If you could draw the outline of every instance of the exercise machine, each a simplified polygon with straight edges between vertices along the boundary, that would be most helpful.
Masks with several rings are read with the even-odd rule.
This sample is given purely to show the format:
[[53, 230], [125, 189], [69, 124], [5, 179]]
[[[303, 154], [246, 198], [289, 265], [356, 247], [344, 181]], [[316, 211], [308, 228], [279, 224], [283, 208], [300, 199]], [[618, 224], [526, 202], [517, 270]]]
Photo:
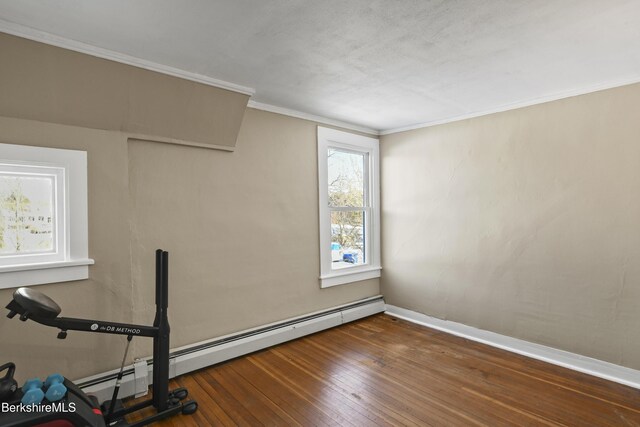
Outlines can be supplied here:
[[[155, 318], [152, 326], [129, 324], [86, 319], [59, 317], [61, 309], [52, 299], [40, 292], [30, 288], [18, 288], [13, 295], [13, 299], [6, 307], [9, 311], [7, 317], [11, 319], [18, 315], [21, 321], [31, 320], [41, 324], [59, 329], [58, 339], [66, 339], [68, 331], [79, 331], [123, 335], [127, 335], [127, 345], [121, 368], [117, 378], [112, 399], [99, 408], [96, 403], [69, 380], [60, 381], [68, 390], [59, 407], [72, 403], [76, 412], [62, 411], [50, 411], [45, 407], [48, 402], [45, 398], [43, 411], [0, 412], [0, 426], [34, 426], [58, 421], [71, 423], [65, 425], [88, 426], [122, 426], [139, 427], [181, 413], [185, 415], [193, 414], [197, 409], [197, 402], [193, 400], [185, 400], [189, 392], [184, 388], [169, 390], [169, 344], [170, 328], [168, 320], [168, 252], [158, 249], [156, 253]], [[116, 405], [118, 392], [123, 374], [129, 343], [134, 336], [153, 338], [153, 374], [152, 397], [126, 408], [121, 405]], [[126, 424], [124, 420], [125, 416], [152, 406], [156, 409], [154, 414], [132, 424]], [[17, 389], [16, 395], [7, 402], [19, 403], [23, 392]]]

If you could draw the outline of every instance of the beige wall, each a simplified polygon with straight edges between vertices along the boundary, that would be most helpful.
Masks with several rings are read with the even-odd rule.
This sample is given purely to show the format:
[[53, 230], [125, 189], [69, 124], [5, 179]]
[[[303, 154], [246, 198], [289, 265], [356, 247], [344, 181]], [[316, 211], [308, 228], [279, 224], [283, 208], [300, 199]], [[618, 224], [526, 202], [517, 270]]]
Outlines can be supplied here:
[[378, 279], [324, 289], [319, 288], [319, 252], [316, 123], [252, 109], [247, 109], [234, 153], [197, 149], [133, 140], [128, 145], [132, 231], [133, 293], [138, 321], [153, 315], [153, 308], [147, 303], [153, 296], [153, 288], [144, 285], [153, 282], [153, 260], [149, 248], [162, 247], [170, 252], [170, 276], [173, 343], [180, 345], [353, 301], [380, 293]]
[[[62, 315], [147, 323], [154, 321], [154, 250], [159, 247], [170, 251], [170, 299], [169, 316], [172, 328], [172, 348], [380, 294], [378, 279], [320, 290], [316, 148], [316, 123], [251, 109], [246, 110], [235, 153], [200, 148], [131, 140], [126, 133], [0, 117], [0, 142], [88, 150], [89, 217], [89, 254], [97, 263], [90, 267], [90, 280], [38, 286], [62, 306]], [[121, 337], [71, 332], [65, 341], [56, 340], [56, 330], [33, 323], [7, 319], [0, 316], [0, 361], [14, 361], [18, 366], [18, 378], [60, 372], [75, 379], [119, 367], [125, 340]], [[134, 356], [150, 355], [150, 342], [135, 338]], [[12, 290], [0, 290], [0, 304], [9, 303]]]
[[0, 33], [0, 52], [2, 59], [0, 70], [0, 116], [19, 118], [106, 130], [125, 131], [148, 136], [156, 140], [165, 140], [182, 143], [234, 147], [249, 95], [238, 93], [98, 58], [84, 54]]
[[[89, 216], [89, 254], [96, 262], [89, 270], [90, 280], [39, 286], [64, 308], [61, 315], [150, 324], [154, 315], [154, 250], [160, 247], [170, 252], [170, 316], [173, 348], [379, 294], [379, 280], [321, 290], [319, 286], [319, 256], [316, 148], [316, 123], [249, 109], [245, 115], [246, 96], [14, 37], [0, 33], [0, 51], [5, 60], [0, 70], [0, 143], [18, 144], [86, 150], [88, 154]], [[74, 379], [119, 367], [125, 341], [120, 337], [71, 332], [65, 342], [57, 340], [55, 330], [30, 322], [11, 321], [0, 316], [0, 361], [16, 361], [19, 379], [58, 371]], [[235, 153], [188, 146], [157, 143], [148, 140], [234, 145], [239, 131]], [[133, 356], [150, 356], [151, 343], [139, 338], [133, 343]], [[0, 305], [10, 302], [12, 290], [0, 290]]]
[[640, 85], [633, 85], [535, 106], [429, 128], [384, 136], [381, 145], [383, 212], [383, 267], [382, 290], [387, 303], [446, 319], [634, 368], [640, 370], [640, 151], [638, 109], [640, 102]]

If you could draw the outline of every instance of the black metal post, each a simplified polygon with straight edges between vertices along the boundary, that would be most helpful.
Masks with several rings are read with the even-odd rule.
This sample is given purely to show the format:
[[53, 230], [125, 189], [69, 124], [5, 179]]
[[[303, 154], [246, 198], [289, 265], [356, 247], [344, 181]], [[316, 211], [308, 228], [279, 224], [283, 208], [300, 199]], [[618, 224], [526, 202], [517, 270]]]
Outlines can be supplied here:
[[[134, 423], [129, 426], [134, 427], [140, 427], [181, 412], [185, 414], [193, 414], [197, 409], [197, 402], [192, 400], [181, 402], [188, 396], [188, 391], [182, 387], [169, 392], [169, 374], [170, 328], [168, 318], [168, 252], [157, 249], [156, 254], [156, 287], [155, 291], [156, 307], [156, 315], [152, 326], [128, 324], [85, 319], [54, 317], [36, 317], [30, 311], [29, 298], [26, 305], [15, 298], [5, 307], [9, 310], [8, 318], [12, 318], [19, 315], [21, 320], [25, 321], [29, 319], [42, 324], [60, 329], [59, 338], [64, 338], [68, 330], [128, 335], [129, 340], [134, 336], [153, 337], [153, 375], [152, 398], [129, 407], [114, 410], [113, 401], [106, 418], [109, 422], [149, 406], [155, 406], [157, 413]], [[121, 381], [123, 374], [122, 366], [117, 381]], [[123, 360], [123, 367], [126, 360], [126, 351]]]
[[158, 386], [154, 388], [154, 393], [157, 393], [158, 398], [157, 403], [157, 407], [158, 411], [165, 411], [168, 407], [169, 381], [169, 361], [170, 339], [170, 328], [168, 320], [168, 252], [162, 251], [161, 286], [161, 304], [158, 343]]
[[[153, 326], [159, 328], [161, 316], [162, 284], [162, 271], [163, 273], [162, 265], [163, 259], [162, 255], [163, 251], [161, 249], [157, 249], [155, 254], [156, 264], [156, 268], [155, 275], [156, 279], [155, 288], [155, 296], [156, 312], [153, 324]], [[153, 361], [152, 382], [152, 389], [153, 393], [152, 398], [154, 407], [158, 408], [159, 405], [157, 389], [159, 382], [159, 378], [158, 374], [159, 368], [159, 362], [155, 360]], [[159, 334], [153, 338], [153, 353], [154, 357], [160, 353], [159, 348]]]

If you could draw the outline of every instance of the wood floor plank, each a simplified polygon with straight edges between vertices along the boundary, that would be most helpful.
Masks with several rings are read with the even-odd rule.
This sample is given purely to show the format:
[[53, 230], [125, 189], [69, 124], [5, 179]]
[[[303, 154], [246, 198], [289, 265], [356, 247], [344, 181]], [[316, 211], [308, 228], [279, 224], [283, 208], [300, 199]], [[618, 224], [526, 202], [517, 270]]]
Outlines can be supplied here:
[[308, 400], [314, 400], [320, 403], [324, 409], [334, 408], [341, 422], [356, 425], [389, 425], [371, 412], [370, 408], [362, 407], [352, 400], [347, 398], [334, 388], [327, 384], [317, 380], [310, 372], [303, 370], [291, 363], [283, 364], [281, 359], [272, 351], [260, 354], [260, 360], [269, 364], [271, 370], [275, 372], [276, 374], [289, 380], [289, 385], [296, 388], [306, 394]]
[[[554, 386], [569, 390], [573, 393], [582, 394], [615, 406], [636, 412], [638, 412], [638, 390], [599, 378], [523, 356], [511, 353], [479, 343], [434, 330], [431, 340], [448, 345], [455, 345], [457, 353], [466, 353], [475, 360], [486, 362], [502, 370], [508, 370], [517, 376], [522, 376]], [[427, 328], [400, 320], [402, 330], [412, 329], [419, 339], [422, 339], [421, 333]], [[392, 318], [387, 317], [371, 318], [374, 322], [384, 321], [389, 322]]]
[[[297, 358], [310, 369], [314, 368], [321, 372], [326, 371], [326, 375], [334, 382], [345, 388], [364, 405], [380, 408], [392, 418], [395, 425], [434, 425], [434, 417], [424, 415], [424, 410], [416, 410], [406, 395], [400, 395], [394, 389], [385, 386], [383, 382], [378, 381], [366, 372], [361, 376], [357, 366], [344, 364], [337, 358], [316, 349], [308, 351], [297, 346], [286, 346], [281, 349], [283, 353]], [[299, 351], [304, 351], [301, 358]]]
[[330, 424], [335, 425], [354, 425], [343, 417], [340, 414], [334, 407], [326, 406], [312, 395], [309, 394], [292, 383], [290, 379], [280, 376], [269, 366], [262, 363], [254, 358], [249, 357], [247, 360], [259, 369], [271, 380], [277, 382], [299, 398], [299, 402], [301, 405], [316, 409]]
[[[160, 422], [159, 426], [375, 426], [640, 426], [640, 390], [635, 389], [521, 356], [388, 316], [380, 314], [290, 342], [186, 375], [172, 381], [172, 387], [183, 386], [190, 390], [190, 397], [199, 401], [199, 411], [191, 416], [179, 416]], [[131, 417], [130, 421], [152, 413], [151, 408]]]
[[225, 386], [242, 404], [246, 409], [265, 425], [280, 425], [303, 426], [295, 418], [275, 404], [257, 389], [243, 377], [237, 374], [231, 365], [222, 365], [216, 370], [211, 372], [223, 381]]
[[[443, 378], [449, 377], [453, 381], [466, 385], [467, 389], [475, 390], [481, 394], [500, 396], [502, 404], [509, 404], [519, 410], [531, 413], [541, 413], [535, 407], [542, 407], [545, 417], [560, 423], [566, 416], [566, 411], [574, 411], [581, 415], [572, 421], [573, 425], [598, 425], [613, 416], [620, 416], [619, 410], [623, 410], [622, 414], [630, 412], [627, 416], [637, 420], [637, 409], [604, 401], [587, 393], [577, 393], [565, 387], [551, 387], [546, 383], [542, 383], [532, 376], [524, 380], [516, 375], [511, 376], [502, 369], [495, 370], [488, 376], [490, 370], [479, 357], [467, 358], [460, 354], [466, 349], [461, 348], [454, 353], [447, 349], [448, 359], [432, 364], [428, 374], [435, 374]], [[404, 358], [407, 363], [420, 365], [434, 360], [441, 356], [439, 353], [424, 355], [409, 346], [401, 353], [395, 353], [399, 361]], [[349, 328], [344, 328], [339, 331], [351, 338], [368, 342], [368, 335], [355, 325]], [[391, 340], [384, 344], [384, 337], [372, 343], [378, 353], [391, 351], [388, 346], [397, 341]], [[534, 399], [519, 399], [519, 395], [531, 395]], [[581, 413], [579, 408], [590, 407], [589, 413]], [[473, 371], [481, 372], [482, 377], [475, 374], [467, 368], [479, 368]], [[557, 402], [565, 402], [562, 407], [557, 406]], [[530, 358], [521, 358], [523, 362], [530, 361]], [[514, 369], [511, 374], [519, 374]]]
[[202, 373], [201, 378], [209, 384], [212, 389], [216, 390], [217, 400], [221, 407], [234, 421], [237, 425], [246, 426], [252, 426], [263, 425], [257, 417], [251, 412], [246, 409], [243, 405], [243, 398], [239, 395], [233, 395], [225, 386], [227, 385], [225, 381], [221, 382], [217, 381], [220, 377], [218, 373], [212, 370], [204, 370]]
[[[365, 377], [364, 378], [353, 374], [351, 367], [346, 366], [342, 366], [338, 373], [324, 373], [325, 380], [332, 382], [358, 400], [359, 404], [379, 408], [381, 413], [386, 414], [392, 424], [415, 425], [424, 425], [429, 424], [429, 420], [416, 418], [411, 412], [411, 407], [401, 400], [396, 398], [395, 393], [388, 393], [377, 383]], [[324, 372], [322, 366], [326, 366], [326, 362], [318, 359], [318, 354], [310, 355], [308, 353], [306, 358], [300, 358], [298, 362], [302, 364], [308, 369], [316, 369], [320, 372]], [[292, 348], [281, 349], [284, 354], [294, 357], [297, 355]], [[331, 361], [334, 367], [339, 364], [334, 360]]]
[[[431, 363], [431, 369], [422, 372], [433, 381], [445, 381], [444, 391], [465, 385], [465, 390], [475, 391], [478, 395], [496, 396], [500, 398], [500, 406], [509, 407], [513, 410], [539, 419], [541, 423], [552, 422], [562, 424], [566, 411], [579, 410], [580, 407], [590, 406], [592, 410], [589, 419], [584, 421], [586, 425], [600, 422], [599, 417], [606, 419], [607, 415], [601, 412], [605, 411], [612, 412], [613, 408], [587, 395], [574, 395], [562, 388], [550, 389], [548, 385], [534, 381], [519, 381], [501, 370], [497, 370], [489, 375], [490, 368], [481, 365], [481, 361], [456, 355], [448, 355], [447, 363]], [[398, 370], [409, 376], [413, 372], [441, 355], [422, 354], [409, 347], [394, 353], [393, 362]], [[353, 339], [367, 341], [365, 337], [359, 336], [356, 328], [340, 330], [346, 337], [334, 337], [334, 342], [350, 347]], [[385, 343], [375, 342], [371, 344], [375, 349], [372, 355], [389, 354]], [[535, 399], [524, 400], [518, 397], [522, 395], [532, 395]], [[565, 406], [561, 408], [557, 406], [557, 401], [565, 401]]]
[[269, 375], [250, 362], [245, 358], [239, 358], [231, 365], [234, 371], [250, 383], [266, 397], [289, 414], [301, 424], [305, 426], [313, 425], [318, 426], [334, 426], [339, 424], [330, 421], [327, 416], [314, 405], [278, 382], [273, 380]]
[[[500, 411], [492, 410], [490, 416], [484, 417], [482, 412], [485, 408], [473, 408], [478, 399], [470, 399], [459, 391], [458, 384], [444, 382], [442, 378], [429, 376], [428, 371], [423, 369], [399, 374], [401, 368], [396, 364], [383, 361], [378, 358], [372, 358], [366, 354], [360, 357], [360, 365], [356, 369], [361, 371], [365, 377], [376, 378], [377, 382], [382, 386], [388, 385], [405, 400], [414, 406], [423, 408], [425, 414], [438, 425], [498, 425], [505, 414], [501, 415]], [[343, 356], [343, 350], [339, 349], [332, 354], [333, 358], [347, 363], [352, 358], [358, 358], [357, 354], [352, 354], [351, 358]], [[315, 348], [311, 351], [318, 352], [325, 351], [325, 346], [317, 342], [310, 341], [310, 345]], [[451, 400], [456, 401], [458, 405], [450, 405]], [[333, 342], [337, 343], [335, 335]], [[512, 415], [510, 411], [505, 415]]]
[[[198, 425], [232, 426], [233, 423], [230, 418], [226, 417], [223, 411], [213, 402], [212, 404], [200, 406], [197, 412], [198, 417], [194, 417]], [[207, 391], [199, 385], [194, 376], [184, 376], [180, 378], [179, 385], [188, 389], [191, 395], [195, 396], [207, 394]]]
[[[313, 380], [322, 384], [324, 388], [339, 398], [347, 402], [350, 407], [354, 407], [360, 413], [377, 425], [394, 425], [394, 419], [388, 412], [380, 410], [376, 405], [362, 405], [362, 397], [354, 392], [352, 392], [352, 384], [348, 384], [337, 381], [323, 374], [321, 370], [316, 369], [318, 366], [311, 366], [292, 358], [288, 358], [286, 354], [281, 351], [282, 349], [273, 349], [272, 353], [276, 356], [284, 360], [289, 360], [289, 363], [311, 376]], [[366, 411], [361, 410], [366, 407]]]
[[[365, 357], [353, 356], [360, 359], [358, 364], [354, 364], [341, 370], [340, 375], [349, 375], [369, 382], [387, 398], [387, 403], [397, 402], [394, 410], [407, 412], [423, 419], [424, 423], [434, 422], [438, 425], [463, 421], [459, 417], [465, 420], [464, 413], [474, 421], [467, 420], [467, 424], [494, 425], [500, 424], [500, 414], [493, 412], [490, 417], [484, 418], [476, 412], [469, 412], [468, 408], [472, 408], [473, 401], [465, 402], [464, 396], [460, 395], [458, 388], [445, 385], [435, 389], [433, 381], [425, 380], [423, 373], [413, 372], [399, 376], [396, 373], [399, 367], [388, 364], [379, 365]], [[329, 356], [341, 363], [349, 363], [349, 358], [343, 358], [339, 351]], [[460, 403], [461, 410], [447, 403], [447, 395]], [[317, 347], [308, 352], [321, 353], [325, 350]], [[407, 377], [412, 377], [409, 381]]]
[[504, 357], [505, 351], [440, 331], [428, 328], [388, 316], [374, 317], [369, 318], [374, 325], [382, 324], [386, 326], [392, 323], [397, 323], [402, 330], [413, 335], [413, 339], [422, 343], [425, 335], [429, 336], [431, 342], [446, 345], [454, 344], [458, 346], [458, 350], [466, 353], [479, 360], [483, 360], [506, 369], [510, 369], [521, 375], [528, 375], [562, 387], [565, 387], [600, 398], [604, 400], [624, 405], [633, 406], [637, 403], [637, 390], [625, 386], [544, 362], [515, 354], [509, 353], [512, 357]]

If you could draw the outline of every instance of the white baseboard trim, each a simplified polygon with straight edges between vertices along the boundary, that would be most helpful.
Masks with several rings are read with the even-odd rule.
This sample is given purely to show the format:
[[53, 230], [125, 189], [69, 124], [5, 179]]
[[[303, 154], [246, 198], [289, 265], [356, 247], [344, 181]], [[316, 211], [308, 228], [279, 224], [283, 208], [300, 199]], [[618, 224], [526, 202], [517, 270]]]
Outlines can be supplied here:
[[[181, 375], [288, 341], [385, 311], [385, 304], [382, 296], [375, 296], [351, 303], [270, 324], [172, 350], [170, 361], [170, 378]], [[126, 366], [119, 394], [120, 398], [141, 394], [152, 381], [152, 358], [145, 360], [147, 364], [146, 377], [141, 373], [140, 362], [136, 362], [138, 378], [133, 365]], [[118, 370], [114, 370], [75, 381], [85, 392], [96, 396], [101, 402], [111, 398]]]
[[386, 305], [386, 314], [418, 324], [515, 353], [615, 382], [635, 388], [640, 389], [640, 371], [581, 355], [569, 352], [476, 328], [459, 323], [440, 319], [406, 309], [391, 305]]

